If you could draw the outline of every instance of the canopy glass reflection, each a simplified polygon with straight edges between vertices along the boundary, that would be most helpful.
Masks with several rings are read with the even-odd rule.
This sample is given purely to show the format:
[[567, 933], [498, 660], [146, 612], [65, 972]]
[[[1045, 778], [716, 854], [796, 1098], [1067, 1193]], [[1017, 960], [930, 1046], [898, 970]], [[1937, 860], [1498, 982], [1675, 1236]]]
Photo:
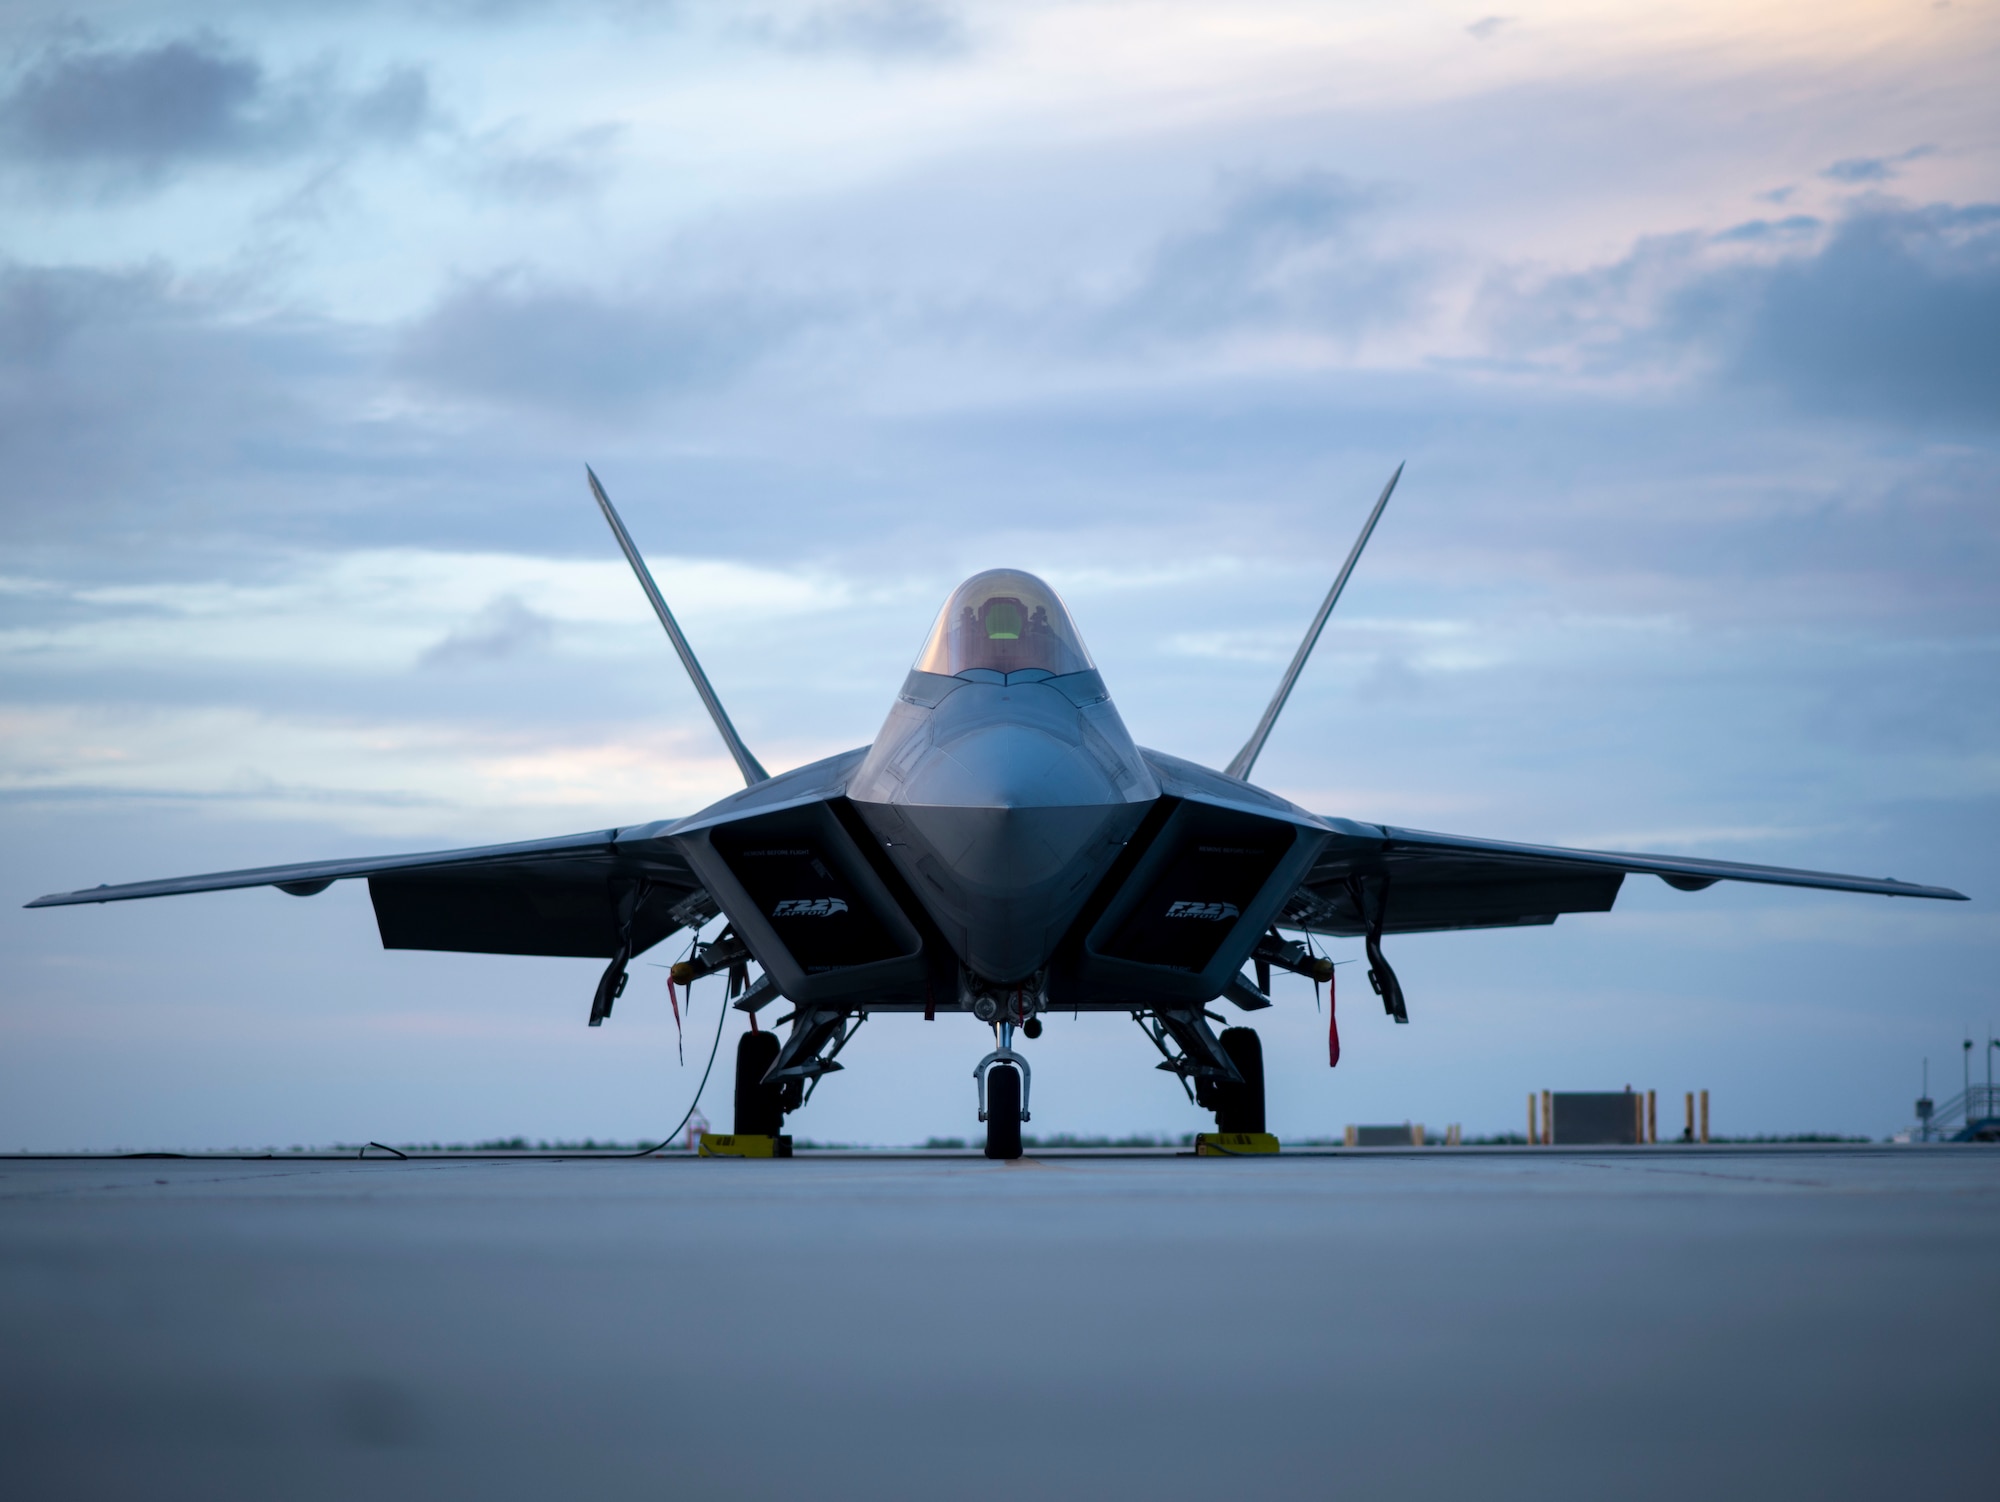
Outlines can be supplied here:
[[1009, 673], [1037, 668], [1058, 676], [1094, 667], [1067, 609], [1055, 591], [1037, 577], [1019, 570], [997, 569], [977, 574], [960, 585], [947, 601], [916, 664], [917, 670], [949, 676], [975, 669]]

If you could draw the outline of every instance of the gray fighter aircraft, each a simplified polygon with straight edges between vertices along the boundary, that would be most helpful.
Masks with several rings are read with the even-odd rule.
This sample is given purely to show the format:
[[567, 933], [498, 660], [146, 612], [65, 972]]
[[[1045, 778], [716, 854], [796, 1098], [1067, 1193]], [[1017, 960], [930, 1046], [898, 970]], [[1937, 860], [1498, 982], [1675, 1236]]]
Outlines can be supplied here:
[[[1247, 779], [1403, 470], [1384, 489], [1250, 738], [1222, 772], [1134, 745], [1060, 596], [1034, 575], [1000, 568], [975, 575], [951, 593], [873, 743], [772, 777], [739, 736], [596, 475], [585, 470], [596, 501], [745, 780], [747, 788], [687, 817], [516, 844], [253, 869], [52, 894], [28, 906], [80, 904], [265, 885], [308, 897], [345, 878], [367, 878], [384, 947], [605, 958], [588, 1024], [610, 1017], [633, 958], [684, 929], [694, 938], [675, 980], [726, 973], [732, 1003], [752, 1018], [736, 1052], [735, 1131], [778, 1136], [871, 1013], [963, 1011], [993, 1028], [994, 1044], [973, 1069], [989, 1158], [1019, 1157], [1032, 1075], [1014, 1035], [1036, 1038], [1047, 1010], [1129, 1011], [1187, 1092], [1227, 1133], [1264, 1130], [1263, 1055], [1253, 1028], [1210, 1029], [1219, 998], [1249, 1013], [1268, 1007], [1272, 969], [1328, 980], [1332, 963], [1285, 933], [1363, 939], [1371, 984], [1396, 1022], [1409, 1020], [1403, 991], [1381, 948], [1385, 934], [1550, 924], [1561, 914], [1609, 911], [1627, 874], [1650, 874], [1685, 892], [1725, 880], [1964, 901], [1960, 892], [1896, 881], [1692, 858], [1555, 848], [1418, 831], [1311, 813]], [[785, 1036], [757, 1027], [757, 1013], [783, 999]]]

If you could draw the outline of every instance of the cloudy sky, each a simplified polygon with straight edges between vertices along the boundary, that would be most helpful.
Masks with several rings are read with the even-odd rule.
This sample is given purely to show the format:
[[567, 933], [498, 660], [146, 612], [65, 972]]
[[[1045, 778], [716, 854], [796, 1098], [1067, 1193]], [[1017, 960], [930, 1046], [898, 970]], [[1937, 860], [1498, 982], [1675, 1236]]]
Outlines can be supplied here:
[[[1274, 1128], [1297, 1137], [1379, 1119], [1519, 1131], [1529, 1089], [1655, 1087], [1671, 1127], [1685, 1089], [1714, 1091], [1716, 1130], [1891, 1132], [1907, 1122], [1926, 1056], [1939, 1095], [2000, 1012], [2000, 104], [1996, 1], [1466, 5], [867, 0], [788, 4], [20, 4], [0, 24], [0, 625], [0, 1148], [203, 1146], [643, 1135], [680, 1116], [717, 1014], [700, 993], [682, 1067], [659, 973], [642, 967], [609, 1026], [585, 1028], [595, 962], [380, 952], [361, 885], [302, 902], [269, 890], [30, 914], [13, 905], [47, 891], [241, 865], [530, 837], [694, 811], [736, 779], [587, 497], [583, 462], [603, 475], [752, 747], [776, 770], [867, 741], [951, 584], [985, 566], [1034, 568], [1064, 591], [1137, 739], [1219, 765], [1243, 738], [1387, 472], [1409, 472], [1264, 759], [1260, 780], [1318, 811], [1476, 834], [1807, 865], [1958, 886], [1969, 905], [1629, 882], [1617, 912], [1515, 933], [1409, 938], [1394, 947], [1415, 1020], [1397, 1029], [1343, 969], [1344, 1064], [1329, 1073], [1310, 988], [1296, 982], [1266, 1018]], [[976, 1023], [877, 1018], [794, 1130], [823, 1140], [902, 1142], [972, 1131]], [[1202, 1126], [1128, 1021], [1058, 1019], [1035, 1049], [1037, 1130], [1182, 1132]]]

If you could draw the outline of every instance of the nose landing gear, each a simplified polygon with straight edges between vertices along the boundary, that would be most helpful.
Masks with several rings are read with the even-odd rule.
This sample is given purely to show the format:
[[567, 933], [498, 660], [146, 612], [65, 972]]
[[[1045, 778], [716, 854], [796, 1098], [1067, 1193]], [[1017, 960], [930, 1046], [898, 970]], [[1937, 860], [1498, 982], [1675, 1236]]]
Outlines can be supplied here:
[[995, 1023], [997, 1048], [982, 1058], [973, 1071], [978, 1087], [980, 1104], [979, 1119], [987, 1124], [986, 1157], [997, 1160], [1016, 1160], [1022, 1156], [1021, 1124], [1030, 1119], [1028, 1105], [1031, 1071], [1026, 1059], [1013, 1049], [1014, 1022]]
[[1038, 1014], [1047, 1007], [1046, 971], [1036, 971], [1025, 983], [1000, 985], [961, 969], [960, 983], [961, 1005], [994, 1028], [996, 1048], [981, 1059], [973, 1070], [979, 1097], [979, 1119], [987, 1125], [986, 1158], [1011, 1161], [1022, 1157], [1021, 1124], [1031, 1118], [1028, 1107], [1032, 1073], [1026, 1059], [1013, 1048], [1016, 1026], [1027, 1039], [1039, 1038], [1043, 1027]]

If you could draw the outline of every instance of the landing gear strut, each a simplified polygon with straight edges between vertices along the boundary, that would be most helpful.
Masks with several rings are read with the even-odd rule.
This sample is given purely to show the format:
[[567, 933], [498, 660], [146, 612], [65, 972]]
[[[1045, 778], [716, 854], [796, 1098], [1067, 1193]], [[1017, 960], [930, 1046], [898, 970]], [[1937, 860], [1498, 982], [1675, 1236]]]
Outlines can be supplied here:
[[1027, 1060], [1013, 1049], [1013, 1021], [995, 1023], [998, 1047], [980, 1060], [974, 1071], [980, 1098], [979, 1119], [987, 1123], [986, 1158], [999, 1160], [1018, 1160], [1022, 1155], [1021, 1124], [1031, 1118], [1027, 1107], [1031, 1073]]
[[1368, 978], [1371, 986], [1382, 999], [1387, 1014], [1401, 1025], [1409, 1021], [1405, 997], [1399, 981], [1383, 954], [1381, 946], [1390, 878], [1383, 875], [1375, 877], [1350, 877], [1347, 883], [1351, 899], [1366, 928], [1364, 943], [1369, 965]]
[[1245, 1027], [1226, 1028], [1219, 1039], [1209, 1030], [1206, 1010], [1166, 1008], [1132, 1014], [1163, 1056], [1160, 1069], [1176, 1074], [1194, 1103], [1215, 1113], [1219, 1133], [1262, 1133], [1265, 1129], [1264, 1074], [1260, 1040], [1255, 1030]]
[[[755, 1135], [781, 1136], [784, 1117], [807, 1103], [821, 1078], [843, 1067], [836, 1058], [869, 1014], [803, 1006], [790, 1015], [791, 1031], [781, 1042], [773, 1031], [745, 1033], [738, 1045], [736, 1096], [737, 1132]], [[761, 1124], [745, 1127], [747, 1119]]]

